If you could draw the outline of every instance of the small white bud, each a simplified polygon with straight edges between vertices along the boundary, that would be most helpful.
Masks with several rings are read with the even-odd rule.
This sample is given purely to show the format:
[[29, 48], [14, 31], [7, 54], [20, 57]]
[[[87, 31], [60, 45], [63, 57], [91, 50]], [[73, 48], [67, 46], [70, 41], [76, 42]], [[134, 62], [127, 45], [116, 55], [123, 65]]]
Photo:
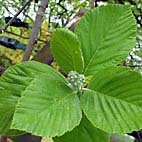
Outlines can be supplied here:
[[68, 78], [69, 81], [73, 88], [78, 91], [82, 91], [85, 81], [85, 76], [82, 74], [80, 74], [75, 71], [70, 71], [67, 78]]

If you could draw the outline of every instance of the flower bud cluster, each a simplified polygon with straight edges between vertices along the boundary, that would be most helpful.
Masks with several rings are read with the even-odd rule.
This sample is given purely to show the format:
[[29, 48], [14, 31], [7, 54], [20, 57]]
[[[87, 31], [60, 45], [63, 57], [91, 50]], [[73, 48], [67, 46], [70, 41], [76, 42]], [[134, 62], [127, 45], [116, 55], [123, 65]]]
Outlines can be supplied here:
[[125, 60], [125, 65], [129, 67], [131, 67], [135, 70], [137, 70], [141, 72], [142, 74], [142, 56], [139, 56], [136, 54], [142, 52], [142, 47], [141, 43], [138, 42], [136, 45], [136, 47], [131, 50], [131, 51]]
[[67, 78], [69, 80], [70, 84], [73, 88], [74, 89], [79, 92], [83, 92], [82, 91], [85, 81], [85, 76], [82, 74], [80, 74], [75, 71], [70, 71]]

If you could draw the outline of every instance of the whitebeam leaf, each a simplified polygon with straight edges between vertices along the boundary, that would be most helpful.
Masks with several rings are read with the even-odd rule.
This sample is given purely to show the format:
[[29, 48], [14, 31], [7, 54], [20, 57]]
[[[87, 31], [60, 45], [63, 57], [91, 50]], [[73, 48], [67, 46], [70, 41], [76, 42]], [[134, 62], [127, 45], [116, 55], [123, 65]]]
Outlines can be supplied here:
[[51, 43], [51, 50], [56, 61], [65, 72], [68, 73], [68, 72], [73, 70], [79, 72], [77, 73], [81, 73], [83, 69], [83, 61], [82, 54], [80, 48], [80, 43], [76, 35], [70, 31], [66, 29], [57, 29], [53, 35]]
[[82, 113], [79, 100], [77, 94], [74, 92], [66, 85], [67, 83], [64, 79], [60, 79], [60, 77], [58, 73], [57, 72], [56, 78], [50, 74], [46, 75], [42, 75], [38, 77], [36, 77], [22, 93], [22, 97], [19, 99], [14, 115], [11, 128], [13, 129], [17, 129], [25, 131], [39, 136], [52, 137], [63, 135], [65, 132], [70, 131], [76, 126], [80, 123], [82, 117]]
[[129, 52], [135, 45], [136, 39], [136, 22], [134, 17], [132, 14], [130, 7], [127, 5], [105, 5], [107, 6], [102, 6], [88, 12], [81, 20], [77, 26], [75, 32], [78, 36], [79, 39], [81, 43], [81, 49], [83, 54], [84, 60], [84, 74], [87, 75], [93, 75], [96, 70], [105, 68], [106, 67], [110, 66], [117, 65], [122, 62]]
[[[10, 130], [11, 120], [12, 122], [14, 111], [15, 113], [15, 108], [19, 99], [22, 95], [22, 94], [31, 83], [34, 80], [38, 77], [43, 74], [48, 75], [48, 74], [57, 80], [65, 80], [63, 81], [67, 80], [55, 70], [49, 66], [38, 62], [32, 61], [28, 61], [30, 62], [25, 62], [14, 66], [7, 69], [4, 74], [0, 77], [0, 118], [0, 135], [17, 135], [24, 132], [19, 132], [14, 130]], [[37, 84], [37, 88], [38, 90], [38, 86]]]
[[89, 89], [81, 96], [81, 103], [85, 114], [95, 127], [99, 128], [110, 133], [126, 133], [130, 132], [134, 130], [138, 130], [142, 128], [142, 122], [141, 124], [142, 116], [142, 76], [136, 72], [135, 72], [123, 67], [114, 67], [112, 68], [108, 68], [104, 70], [100, 71], [96, 74], [95, 75], [93, 79], [89, 85]]
[[[26, 88], [29, 84], [34, 79], [40, 75], [45, 74], [52, 74], [56, 79], [56, 76], [60, 77], [59, 76], [56, 70], [55, 70], [51, 67], [45, 64], [40, 63], [40, 62], [33, 61], [29, 61], [27, 62], [21, 63], [7, 69], [0, 79], [0, 89], [3, 89], [9, 91], [14, 92], [20, 96], [22, 91], [26, 89]], [[61, 75], [60, 78], [63, 78]], [[1, 92], [0, 94], [1, 96]]]

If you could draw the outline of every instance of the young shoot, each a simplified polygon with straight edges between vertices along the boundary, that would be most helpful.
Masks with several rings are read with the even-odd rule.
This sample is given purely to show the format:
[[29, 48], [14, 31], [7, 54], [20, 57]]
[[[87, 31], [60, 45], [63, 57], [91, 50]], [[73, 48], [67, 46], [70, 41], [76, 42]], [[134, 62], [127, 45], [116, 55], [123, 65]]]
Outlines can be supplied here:
[[83, 88], [85, 83], [85, 76], [82, 74], [77, 73], [76, 71], [70, 71], [67, 78], [69, 80], [70, 84], [69, 84], [72, 88], [78, 92], [83, 92]]

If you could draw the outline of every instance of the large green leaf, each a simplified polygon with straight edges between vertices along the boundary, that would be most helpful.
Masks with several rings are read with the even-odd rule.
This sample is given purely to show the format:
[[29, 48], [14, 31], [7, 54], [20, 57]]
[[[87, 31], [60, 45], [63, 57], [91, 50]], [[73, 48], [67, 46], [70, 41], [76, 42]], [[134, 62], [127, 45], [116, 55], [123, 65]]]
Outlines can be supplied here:
[[141, 128], [142, 128], [142, 122], [141, 124], [142, 116], [142, 76], [136, 72], [135, 72], [123, 67], [115, 67], [111, 68], [108, 68], [104, 70], [101, 71], [94, 76], [94, 78], [89, 85], [89, 89], [81, 96], [81, 102], [84, 112], [89, 120], [94, 124], [94, 126], [110, 133], [123, 133], [130, 132], [133, 130], [137, 130]]
[[80, 40], [81, 44], [81, 49], [83, 54], [84, 60], [84, 74], [89, 75], [93, 75], [95, 70], [102, 69], [109, 66], [116, 65], [122, 61], [128, 54], [131, 48], [135, 47], [136, 27], [136, 23], [134, 17], [131, 12], [130, 7], [125, 5], [105, 5], [107, 6], [102, 6], [88, 12], [81, 20], [77, 26], [75, 32], [78, 36]]
[[74, 70], [80, 73], [82, 73], [81, 72], [83, 68], [83, 60], [80, 49], [80, 44], [78, 39], [76, 35], [70, 31], [66, 29], [57, 29], [52, 38], [51, 45], [51, 49], [53, 54], [56, 61], [67, 74], [70, 71]]
[[54, 142], [109, 142], [109, 134], [105, 133], [105, 132], [100, 130], [100, 129], [95, 128], [87, 119], [88, 118], [84, 117], [83, 118], [79, 126], [76, 127], [73, 131], [69, 132], [64, 135], [60, 137], [56, 137], [54, 138]]
[[[27, 86], [29, 86], [32, 81], [42, 74], [49, 74], [53, 76], [58, 80], [64, 80], [62, 76], [57, 73], [54, 69], [46, 65], [42, 64], [38, 62], [33, 61], [29, 61], [21, 64], [16, 65], [7, 69], [3, 75], [0, 79], [0, 135], [15, 135], [19, 134], [19, 132], [11, 130], [9, 130], [10, 125], [12, 120], [13, 114], [14, 114], [16, 105], [18, 100], [22, 94], [23, 91], [26, 90]], [[58, 76], [57, 78], [55, 77]], [[38, 86], [37, 87], [38, 89]]]
[[[47, 65], [34, 61], [29, 61], [27, 62], [23, 62], [25, 63], [18, 64], [7, 69], [0, 79], [0, 89], [3, 89], [8, 91], [15, 92], [17, 94], [21, 95], [21, 92], [26, 89], [30, 82], [37, 77], [42, 74], [52, 74], [56, 79], [57, 73], [58, 72], [51, 67]], [[61, 75], [60, 78], [63, 78]], [[1, 96], [1, 92], [0, 94]]]
[[38, 77], [36, 77], [22, 93], [22, 97], [19, 99], [13, 119], [11, 128], [16, 129], [14, 128], [21, 130], [32, 133], [32, 134], [41, 136], [50, 137], [63, 135], [65, 132], [70, 131], [76, 126], [79, 125], [82, 115], [82, 113], [79, 100], [77, 94], [70, 89], [66, 84], [67, 82], [63, 79], [61, 79], [59, 74], [57, 72], [56, 78], [51, 74], [46, 75], [42, 75]]

